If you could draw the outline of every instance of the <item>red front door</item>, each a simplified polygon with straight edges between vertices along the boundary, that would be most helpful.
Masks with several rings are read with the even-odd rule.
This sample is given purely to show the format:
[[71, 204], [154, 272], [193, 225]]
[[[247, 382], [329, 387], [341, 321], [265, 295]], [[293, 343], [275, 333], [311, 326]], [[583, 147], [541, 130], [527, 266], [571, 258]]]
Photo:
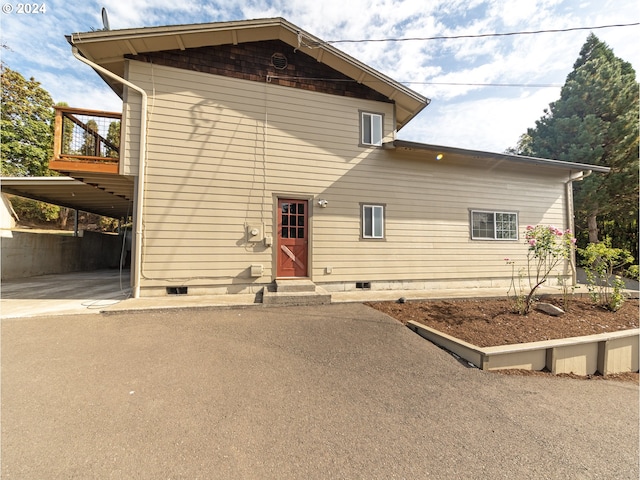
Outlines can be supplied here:
[[308, 202], [304, 200], [298, 200], [278, 199], [278, 206], [277, 277], [307, 277], [308, 242]]

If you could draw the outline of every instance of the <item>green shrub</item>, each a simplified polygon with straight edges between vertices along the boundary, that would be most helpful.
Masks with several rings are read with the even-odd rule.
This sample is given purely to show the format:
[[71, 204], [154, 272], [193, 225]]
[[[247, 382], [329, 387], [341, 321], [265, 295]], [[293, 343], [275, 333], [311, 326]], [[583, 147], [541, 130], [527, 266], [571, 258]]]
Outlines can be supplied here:
[[639, 265], [635, 264], [636, 265], [631, 265], [625, 272], [625, 276], [628, 278], [633, 279], [637, 281], [639, 280]]
[[624, 299], [622, 292], [624, 288], [624, 281], [613, 272], [620, 269], [629, 263], [633, 262], [633, 258], [627, 250], [611, 247], [611, 240], [606, 238], [603, 242], [590, 244], [584, 249], [578, 250], [583, 259], [583, 264], [587, 277], [587, 287], [594, 302], [603, 307], [615, 312], [622, 306]]

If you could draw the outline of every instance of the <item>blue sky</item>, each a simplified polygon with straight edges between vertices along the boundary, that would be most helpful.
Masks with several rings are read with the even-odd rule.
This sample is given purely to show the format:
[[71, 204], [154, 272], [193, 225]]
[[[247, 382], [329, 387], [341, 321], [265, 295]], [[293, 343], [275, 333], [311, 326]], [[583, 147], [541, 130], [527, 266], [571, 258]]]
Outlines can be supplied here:
[[[322, 40], [340, 40], [445, 36], [556, 29], [640, 22], [640, 2], [629, 0], [351, 0], [220, 0], [213, 1], [139, 0], [52, 0], [36, 3], [44, 6], [45, 13], [18, 13], [18, 2], [3, 0], [0, 27], [2, 38], [2, 60], [7, 66], [39, 81], [57, 102], [65, 102], [74, 107], [121, 111], [121, 101], [92, 70], [72, 57], [65, 35], [102, 28], [101, 8], [107, 8], [111, 29], [276, 17], [281, 16]], [[393, 42], [335, 43], [336, 47], [432, 99], [432, 104], [400, 132], [399, 138], [420, 142], [497, 152], [516, 145], [519, 136], [536, 123], [549, 103], [557, 99], [562, 85], [590, 31], [561, 33], [451, 40]], [[640, 26], [594, 30], [595, 34], [613, 48], [615, 54], [632, 64], [636, 70], [640, 67], [640, 50], [637, 46]], [[460, 85], [441, 85], [444, 83], [552, 84], [558, 87], [495, 87]]]

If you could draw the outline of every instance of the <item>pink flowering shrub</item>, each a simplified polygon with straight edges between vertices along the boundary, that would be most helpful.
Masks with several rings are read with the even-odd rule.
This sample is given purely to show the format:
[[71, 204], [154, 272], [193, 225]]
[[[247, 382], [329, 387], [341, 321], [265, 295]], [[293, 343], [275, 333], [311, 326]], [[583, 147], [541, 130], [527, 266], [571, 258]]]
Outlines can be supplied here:
[[[522, 277], [527, 277], [529, 282], [529, 294], [518, 294], [513, 277], [512, 284], [516, 292], [516, 308], [520, 314], [528, 314], [535, 299], [535, 293], [547, 280], [550, 274], [564, 261], [570, 258], [575, 239], [570, 230], [562, 230], [552, 226], [537, 225], [539, 226], [526, 226], [525, 243], [528, 247], [526, 272], [520, 272], [520, 283], [522, 283]], [[512, 262], [506, 261], [512, 266], [512, 278], [515, 272]]]

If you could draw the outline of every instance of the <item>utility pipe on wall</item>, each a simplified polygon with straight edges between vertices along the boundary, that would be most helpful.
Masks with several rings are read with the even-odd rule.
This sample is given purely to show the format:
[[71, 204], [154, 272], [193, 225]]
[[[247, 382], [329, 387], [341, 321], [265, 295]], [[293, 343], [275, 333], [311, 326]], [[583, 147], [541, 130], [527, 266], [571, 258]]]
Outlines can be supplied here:
[[[568, 227], [575, 236], [574, 213], [573, 192], [572, 187], [573, 181], [580, 181], [592, 174], [592, 170], [588, 170], [586, 171], [581, 171], [574, 177], [570, 172], [569, 178], [565, 183], [565, 190], [567, 214]], [[576, 286], [577, 280], [577, 268], [575, 256], [575, 249], [572, 249], [571, 256], [569, 260], [572, 271], [572, 285]]]
[[147, 108], [148, 98], [145, 90], [84, 57], [79, 54], [77, 47], [72, 46], [72, 53], [77, 59], [93, 68], [95, 70], [107, 76], [140, 93], [141, 97], [141, 119], [140, 132], [139, 165], [136, 188], [135, 237], [135, 246], [133, 262], [133, 275], [134, 279], [133, 292], [133, 298], [139, 298], [140, 294], [140, 287], [142, 263], [142, 218], [144, 194], [144, 175], [146, 163], [146, 138], [147, 116]]

